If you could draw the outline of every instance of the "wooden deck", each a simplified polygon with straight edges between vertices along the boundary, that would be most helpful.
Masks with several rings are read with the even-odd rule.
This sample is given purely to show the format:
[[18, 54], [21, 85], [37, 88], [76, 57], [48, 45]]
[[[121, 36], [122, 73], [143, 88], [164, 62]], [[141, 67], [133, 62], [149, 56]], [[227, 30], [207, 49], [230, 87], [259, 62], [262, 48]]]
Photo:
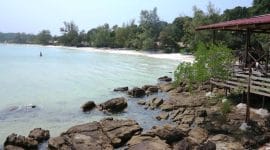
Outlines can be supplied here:
[[[235, 70], [232, 74], [230, 78], [228, 80], [224, 81], [219, 80], [215, 79], [211, 79], [211, 83], [217, 86], [236, 90], [243, 91], [247, 92], [248, 82], [249, 77], [249, 73], [250, 72], [246, 71]], [[264, 96], [270, 97], [270, 76], [266, 76], [257, 71], [256, 72], [253, 68], [252, 74], [250, 80], [250, 92], [256, 94]]]

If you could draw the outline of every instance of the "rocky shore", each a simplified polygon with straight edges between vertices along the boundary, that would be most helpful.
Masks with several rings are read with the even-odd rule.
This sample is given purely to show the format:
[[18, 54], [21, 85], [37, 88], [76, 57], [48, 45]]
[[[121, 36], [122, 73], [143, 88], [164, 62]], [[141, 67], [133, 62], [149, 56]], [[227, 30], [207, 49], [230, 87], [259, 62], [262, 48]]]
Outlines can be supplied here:
[[87, 102], [81, 106], [83, 112], [91, 111], [97, 109], [107, 114], [122, 114], [128, 106], [128, 101], [136, 101], [136, 103], [147, 111], [159, 110], [159, 115], [153, 116], [158, 120], [167, 120], [168, 123], [162, 125], [154, 126], [149, 130], [144, 130], [136, 120], [130, 119], [117, 119], [108, 117], [97, 122], [91, 122], [71, 127], [60, 135], [56, 137], [50, 137], [49, 131], [39, 128], [33, 129], [27, 137], [13, 133], [7, 137], [4, 146], [4, 150], [31, 150], [42, 149], [39, 145], [43, 145], [43, 149], [55, 150], [87, 150], [91, 149], [96, 150], [126, 149], [137, 150], [145, 149], [150, 150], [186, 150], [193, 149], [202, 150], [229, 149], [233, 150], [266, 148], [270, 140], [270, 120], [267, 114], [263, 115], [251, 112], [251, 121], [247, 124], [244, 123], [245, 117], [244, 104], [232, 105], [230, 109], [225, 107], [225, 103], [231, 97], [225, 97], [223, 89], [214, 88], [210, 93], [210, 85], [206, 83], [200, 86], [189, 86], [182, 82], [179, 86], [174, 86], [171, 78], [165, 76], [158, 79], [159, 83], [156, 85], [146, 85], [142, 87], [135, 87], [131, 89], [127, 87], [120, 87], [113, 90], [116, 92], [124, 92], [131, 98], [122, 97], [114, 98], [100, 104], [96, 104], [92, 101]]

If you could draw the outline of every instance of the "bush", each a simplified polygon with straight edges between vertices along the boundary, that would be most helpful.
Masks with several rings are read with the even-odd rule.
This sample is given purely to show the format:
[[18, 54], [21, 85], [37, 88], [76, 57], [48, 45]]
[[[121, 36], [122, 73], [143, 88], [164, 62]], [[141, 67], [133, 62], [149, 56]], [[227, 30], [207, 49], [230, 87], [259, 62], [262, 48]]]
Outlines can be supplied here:
[[227, 79], [229, 77], [232, 63], [233, 57], [231, 50], [225, 46], [220, 44], [218, 45], [212, 45], [208, 46], [202, 43], [199, 43], [196, 48], [197, 50], [195, 54], [195, 61], [193, 64], [189, 63], [181, 63], [174, 72], [175, 84], [178, 85], [182, 82], [185, 82], [189, 84], [189, 85], [194, 84], [200, 84], [210, 80], [212, 78], [217, 78], [223, 80]]
[[226, 116], [230, 111], [231, 113], [231, 102], [228, 100], [223, 103], [222, 104], [221, 108], [220, 108], [223, 115], [224, 116]]

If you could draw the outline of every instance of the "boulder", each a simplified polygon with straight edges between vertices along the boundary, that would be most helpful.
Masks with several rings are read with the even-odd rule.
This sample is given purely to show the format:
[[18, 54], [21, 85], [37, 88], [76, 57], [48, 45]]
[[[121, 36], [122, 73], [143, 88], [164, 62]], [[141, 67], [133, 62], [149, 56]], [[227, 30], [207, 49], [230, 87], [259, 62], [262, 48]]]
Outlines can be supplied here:
[[105, 132], [107, 136], [111, 139], [112, 145], [115, 147], [119, 147], [126, 143], [132, 136], [136, 135], [141, 133], [142, 129], [136, 121], [132, 120], [105, 120], [107, 119], [103, 120], [100, 123], [102, 127], [103, 132]]
[[140, 100], [136, 103], [140, 105], [145, 105], [146, 103], [146, 101], [144, 100]]
[[236, 139], [232, 137], [222, 134], [219, 134], [215, 135], [211, 137], [210, 136], [208, 140], [216, 144], [216, 149], [223, 149], [238, 150], [244, 150], [244, 147], [238, 142], [236, 142]]
[[181, 129], [176, 126], [173, 126], [168, 124], [166, 125], [152, 128], [147, 134], [150, 134], [158, 136], [159, 138], [166, 141], [166, 143], [171, 144], [171, 143], [179, 141], [183, 139], [186, 135]]
[[117, 88], [116, 88], [112, 91], [122, 91], [120, 92], [128, 91], [128, 87], [119, 87]]
[[94, 107], [95, 109], [96, 105], [94, 101], [89, 101], [87, 102], [81, 106], [81, 107], [83, 111], [84, 112], [91, 111]]
[[208, 132], [204, 129], [197, 127], [195, 128], [194, 128], [190, 131], [188, 135], [190, 136], [188, 138], [191, 143], [195, 145], [198, 145], [204, 142], [208, 137]]
[[142, 89], [137, 87], [134, 87], [133, 89], [128, 92], [128, 94], [135, 98], [139, 98], [145, 96], [146, 92], [145, 94], [145, 90]]
[[174, 109], [174, 105], [172, 104], [166, 103], [162, 103], [164, 104], [160, 105], [160, 109], [163, 111], [172, 111]]
[[38, 142], [32, 138], [27, 137], [19, 135], [12, 133], [14, 134], [12, 134], [7, 137], [5, 142], [4, 143], [4, 147], [9, 147], [9, 148], [13, 146], [14, 147], [20, 147], [26, 149], [37, 149], [38, 147]]
[[177, 142], [177, 143], [173, 145], [173, 150], [191, 150], [192, 149], [192, 145], [190, 143], [187, 139], [188, 138], [185, 138], [179, 142]]
[[52, 138], [48, 141], [48, 148], [51, 150], [65, 149], [64, 150], [80, 149], [107, 150], [111, 150], [118, 147], [122, 146], [133, 136], [141, 133], [142, 129], [138, 124], [138, 123], [133, 120], [115, 120], [111, 118], [101, 120], [100, 122], [93, 122], [75, 126], [72, 127], [58, 137]]
[[4, 150], [26, 150], [24, 148], [16, 146], [10, 145], [8, 145], [4, 147]]
[[161, 81], [168, 82], [172, 81], [172, 78], [171, 78], [167, 76], [161, 76], [163, 77], [159, 77], [158, 80]]
[[149, 95], [150, 94], [157, 93], [159, 89], [157, 86], [151, 86], [153, 87], [149, 87], [146, 91], [146, 94]]
[[156, 97], [154, 98], [153, 98], [149, 100], [148, 101], [147, 103], [149, 107], [154, 109], [155, 108], [159, 107], [164, 101], [163, 99]]
[[216, 144], [210, 141], [205, 142], [207, 143], [202, 144], [199, 146], [198, 146], [197, 150], [216, 150]]
[[31, 130], [28, 136], [28, 137], [32, 138], [40, 143], [49, 139], [50, 137], [50, 135], [49, 130], [45, 130], [40, 128], [36, 128], [32, 130]]
[[141, 135], [137, 135], [139, 136], [134, 136], [130, 139], [128, 143], [127, 142], [128, 148], [130, 150], [171, 150], [170, 146], [158, 137], [157, 136]]
[[193, 115], [184, 115], [181, 121], [182, 124], [187, 124], [191, 125], [193, 123], [195, 116]]
[[158, 90], [158, 86], [156, 85], [145, 85], [141, 88], [145, 91], [146, 91], [150, 88], [157, 88]]
[[125, 98], [124, 97], [120, 97], [118, 98], [114, 98], [107, 101], [99, 105], [101, 109], [102, 110], [103, 110], [114, 113], [115, 112], [120, 112], [124, 110], [127, 106], [127, 102]]

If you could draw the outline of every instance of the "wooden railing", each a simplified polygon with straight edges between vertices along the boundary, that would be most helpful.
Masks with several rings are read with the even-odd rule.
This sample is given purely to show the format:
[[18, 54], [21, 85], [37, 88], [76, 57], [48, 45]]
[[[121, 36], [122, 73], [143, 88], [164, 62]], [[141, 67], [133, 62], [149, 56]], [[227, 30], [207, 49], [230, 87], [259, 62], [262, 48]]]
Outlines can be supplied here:
[[[211, 83], [221, 87], [231, 88], [233, 89], [245, 91], [247, 92], [248, 82], [249, 75], [248, 71], [242, 71], [240, 72], [236, 72], [232, 73], [231, 77], [228, 79], [224, 81], [216, 79], [211, 79]], [[256, 94], [264, 96], [270, 97], [270, 77], [262, 76], [261, 76], [260, 72], [254, 71], [252, 71], [252, 73], [250, 83], [250, 92]]]

